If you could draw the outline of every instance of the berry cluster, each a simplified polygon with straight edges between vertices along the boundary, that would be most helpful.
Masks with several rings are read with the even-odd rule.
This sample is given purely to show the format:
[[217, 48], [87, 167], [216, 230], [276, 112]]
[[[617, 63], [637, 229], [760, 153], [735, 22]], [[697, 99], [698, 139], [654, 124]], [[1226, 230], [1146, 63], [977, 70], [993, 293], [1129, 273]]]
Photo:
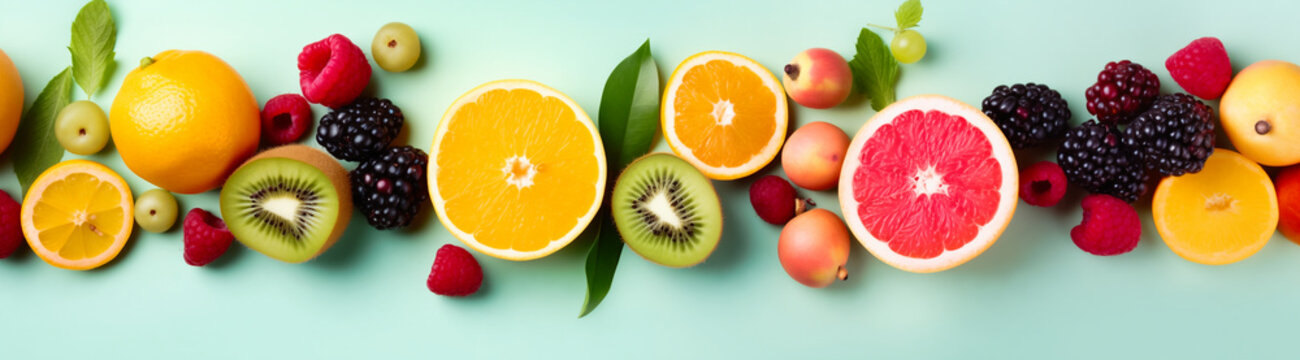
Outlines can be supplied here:
[[349, 173], [354, 203], [362, 212], [370, 225], [380, 230], [407, 227], [419, 213], [428, 196], [426, 177], [428, 157], [424, 152], [409, 146], [392, 147], [392, 143], [402, 130], [406, 120], [400, 108], [387, 99], [361, 96], [371, 78], [371, 68], [363, 52], [346, 37], [336, 34], [305, 47], [299, 57], [302, 89], [307, 101], [318, 103], [334, 109], [320, 120], [315, 140], [333, 156], [339, 159], [362, 163]]

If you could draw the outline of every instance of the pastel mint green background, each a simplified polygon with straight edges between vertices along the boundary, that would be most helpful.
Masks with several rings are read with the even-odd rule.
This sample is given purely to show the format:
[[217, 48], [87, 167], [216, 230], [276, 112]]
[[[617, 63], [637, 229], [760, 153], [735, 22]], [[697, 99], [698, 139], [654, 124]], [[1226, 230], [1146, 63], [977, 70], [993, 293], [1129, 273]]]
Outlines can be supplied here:
[[[433, 296], [423, 285], [438, 246], [455, 241], [427, 208], [418, 225], [406, 231], [374, 232], [357, 216], [338, 246], [312, 263], [283, 264], [237, 245], [216, 264], [201, 269], [183, 264], [181, 232], [136, 235], [118, 259], [97, 271], [75, 272], [50, 267], [27, 250], [0, 263], [0, 357], [10, 359], [63, 358], [699, 358], [1292, 358], [1300, 307], [1300, 248], [1278, 235], [1256, 256], [1232, 265], [1213, 267], [1186, 262], [1168, 250], [1155, 232], [1143, 203], [1144, 239], [1133, 252], [1112, 258], [1088, 255], [1071, 244], [1067, 231], [1081, 219], [1076, 192], [1056, 209], [1021, 206], [1001, 240], [978, 259], [939, 274], [910, 274], [882, 264], [855, 243], [849, 265], [849, 281], [811, 290], [789, 279], [776, 260], [777, 227], [759, 221], [748, 205], [745, 180], [715, 183], [725, 205], [727, 224], [722, 244], [706, 263], [691, 269], [662, 268], [625, 251], [610, 297], [590, 317], [576, 319], [584, 294], [583, 260], [588, 243], [577, 243], [545, 259], [519, 263], [477, 255], [487, 274], [484, 289], [470, 299]], [[368, 53], [371, 36], [386, 21], [405, 21], [418, 31], [425, 46], [422, 67], [407, 73], [375, 72], [373, 91], [401, 106], [407, 116], [410, 143], [427, 150], [440, 115], [456, 96], [483, 82], [505, 78], [532, 78], [564, 91], [594, 116], [608, 71], [648, 37], [664, 78], [685, 56], [714, 49], [741, 52], [775, 70], [806, 47], [828, 47], [851, 57], [858, 30], [867, 22], [890, 24], [897, 1], [355, 1], [133, 1], [110, 1], [118, 23], [117, 72], [94, 101], [107, 108], [127, 71], [142, 57], [173, 48], [207, 50], [240, 70], [260, 102], [280, 93], [299, 92], [295, 59], [302, 46], [336, 32], [352, 38]], [[1285, 1], [928, 1], [920, 29], [931, 50], [921, 63], [904, 66], [898, 94], [941, 93], [976, 105], [997, 84], [1034, 81], [1049, 84], [1068, 97], [1077, 123], [1086, 119], [1082, 93], [1107, 61], [1130, 58], [1155, 70], [1169, 92], [1178, 90], [1163, 66], [1164, 58], [1197, 36], [1211, 35], [1223, 38], [1237, 69], [1264, 58], [1300, 60], [1298, 6]], [[0, 46], [20, 68], [29, 103], [49, 78], [68, 64], [69, 26], [82, 1], [6, 1], [0, 8]], [[874, 112], [861, 100], [823, 112], [792, 106], [792, 122], [828, 121], [853, 134]], [[152, 187], [127, 171], [113, 151], [90, 157], [121, 171], [137, 194]], [[217, 209], [215, 193], [179, 197], [183, 208]], [[10, 157], [0, 163], [0, 189], [16, 193]], [[805, 193], [838, 213], [834, 193]]]

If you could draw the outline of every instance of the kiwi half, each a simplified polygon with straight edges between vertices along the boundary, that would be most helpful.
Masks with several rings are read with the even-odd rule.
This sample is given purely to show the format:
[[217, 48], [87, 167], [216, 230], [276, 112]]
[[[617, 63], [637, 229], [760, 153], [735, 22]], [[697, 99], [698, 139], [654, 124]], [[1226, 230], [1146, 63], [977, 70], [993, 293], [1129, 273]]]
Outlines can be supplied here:
[[275, 259], [292, 263], [305, 262], [328, 250], [344, 232], [350, 219], [352, 202], [347, 173], [337, 160], [320, 151], [303, 145], [288, 145], [268, 150], [248, 160], [231, 175], [223, 186], [220, 196], [220, 207], [225, 222], [235, 238], [246, 246]]
[[618, 178], [610, 199], [614, 222], [624, 242], [635, 252], [648, 260], [669, 267], [689, 267], [705, 261], [715, 249], [721, 237], [723, 222], [719, 198], [709, 179], [689, 163], [671, 154], [655, 153], [640, 158], [629, 165]]

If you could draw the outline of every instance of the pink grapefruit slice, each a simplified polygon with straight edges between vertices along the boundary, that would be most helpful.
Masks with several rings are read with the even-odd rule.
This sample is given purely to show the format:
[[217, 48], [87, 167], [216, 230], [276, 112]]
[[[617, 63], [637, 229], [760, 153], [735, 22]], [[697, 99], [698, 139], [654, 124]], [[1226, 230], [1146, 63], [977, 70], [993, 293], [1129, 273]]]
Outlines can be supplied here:
[[844, 217], [854, 235], [865, 248], [882, 261], [902, 270], [921, 273], [942, 271], [962, 264], [976, 257], [996, 241], [1012, 217], [1018, 198], [1017, 166], [1010, 146], [996, 125], [979, 110], [954, 99], [937, 95], [920, 95], [900, 100], [873, 116], [858, 132], [850, 145], [840, 178], [839, 195]]

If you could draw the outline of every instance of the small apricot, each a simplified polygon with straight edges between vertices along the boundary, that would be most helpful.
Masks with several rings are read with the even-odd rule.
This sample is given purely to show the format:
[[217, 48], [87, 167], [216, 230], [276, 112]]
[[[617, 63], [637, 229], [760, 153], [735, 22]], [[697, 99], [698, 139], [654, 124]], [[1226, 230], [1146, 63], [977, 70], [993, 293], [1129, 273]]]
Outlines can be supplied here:
[[797, 216], [788, 223], [781, 232], [778, 245], [778, 256], [785, 271], [795, 280], [806, 286], [817, 288], [826, 287], [837, 279], [844, 281], [847, 277], [846, 264], [850, 249], [850, 235], [844, 222], [832, 212], [824, 209], [813, 209]]
[[782, 167], [791, 181], [796, 185], [805, 189], [817, 191], [831, 189], [837, 185], [841, 170], [850, 142], [848, 135], [837, 126], [824, 122], [813, 122], [797, 129], [785, 143], [781, 156]]
[[843, 102], [848, 96], [852, 88], [853, 81], [851, 71], [847, 62], [843, 57], [834, 51], [822, 48], [812, 48], [800, 53], [788, 64], [784, 68], [783, 85], [788, 95], [796, 102], [806, 107], [818, 109], [824, 109], [833, 107]]

